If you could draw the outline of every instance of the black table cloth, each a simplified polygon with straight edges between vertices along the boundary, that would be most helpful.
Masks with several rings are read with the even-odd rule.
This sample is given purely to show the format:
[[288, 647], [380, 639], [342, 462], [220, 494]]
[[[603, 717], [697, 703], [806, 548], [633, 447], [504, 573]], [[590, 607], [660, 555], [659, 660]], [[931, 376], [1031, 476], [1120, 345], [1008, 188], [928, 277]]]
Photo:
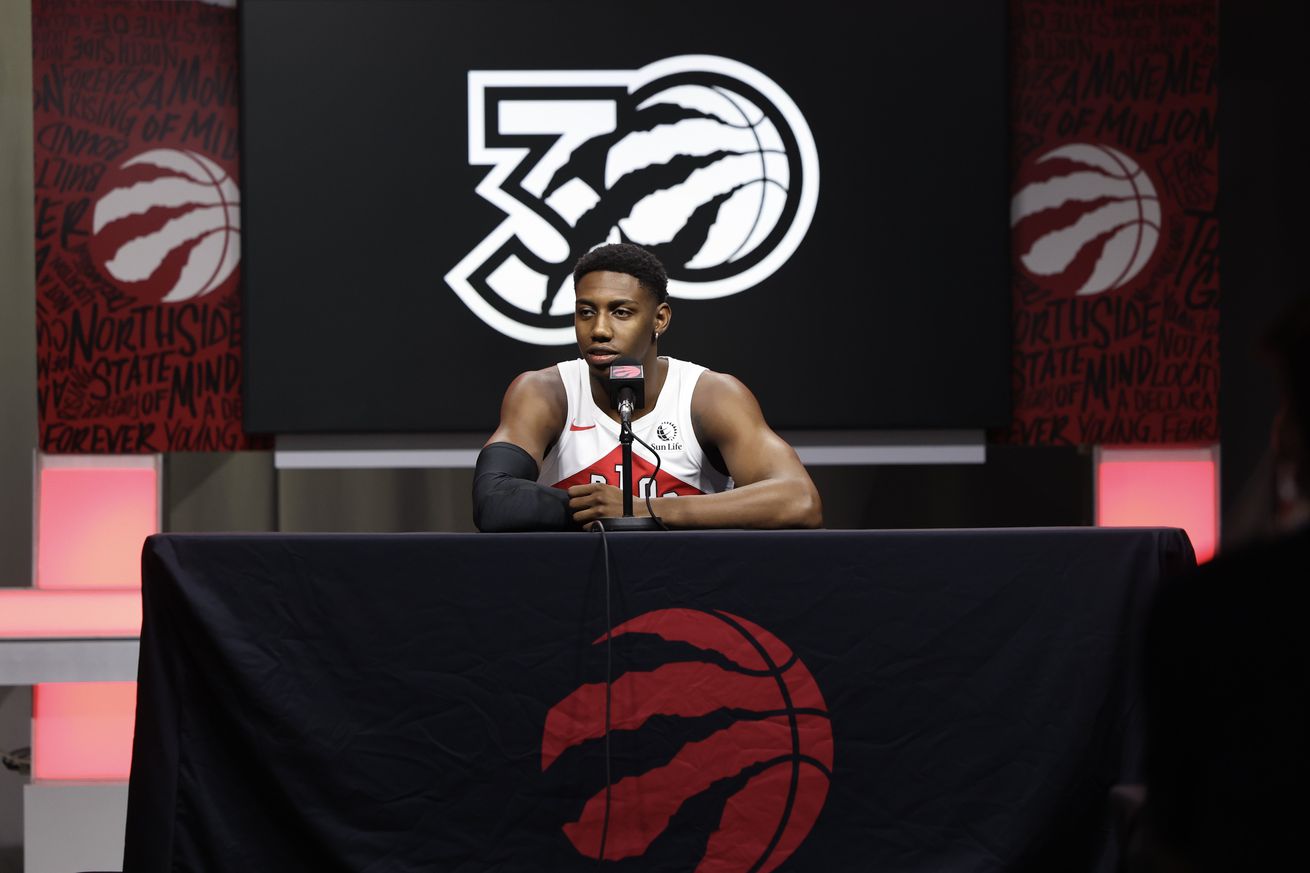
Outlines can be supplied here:
[[1038, 530], [795, 532], [461, 535], [156, 535], [143, 555], [144, 619], [124, 870], [568, 871], [572, 870], [873, 871], [1094, 870], [1114, 863], [1107, 790], [1140, 778], [1139, 638], [1157, 587], [1195, 561], [1185, 535], [1176, 529], [1042, 529]]

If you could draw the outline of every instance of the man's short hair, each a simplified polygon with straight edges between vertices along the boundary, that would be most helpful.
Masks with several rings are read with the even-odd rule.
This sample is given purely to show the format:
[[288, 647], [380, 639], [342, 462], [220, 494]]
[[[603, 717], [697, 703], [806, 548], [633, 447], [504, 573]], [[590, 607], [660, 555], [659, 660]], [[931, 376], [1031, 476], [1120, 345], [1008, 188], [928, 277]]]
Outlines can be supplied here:
[[617, 243], [599, 246], [585, 254], [577, 261], [573, 273], [575, 286], [582, 277], [591, 272], [606, 271], [628, 274], [637, 279], [640, 285], [653, 295], [658, 303], [667, 302], [667, 273], [659, 260], [647, 250], [629, 243]]

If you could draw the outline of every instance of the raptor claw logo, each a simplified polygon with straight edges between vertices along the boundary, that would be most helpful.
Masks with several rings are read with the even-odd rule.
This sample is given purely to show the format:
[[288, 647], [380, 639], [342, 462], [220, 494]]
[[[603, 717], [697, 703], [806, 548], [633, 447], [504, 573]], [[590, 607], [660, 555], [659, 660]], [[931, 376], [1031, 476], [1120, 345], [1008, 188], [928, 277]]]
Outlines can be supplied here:
[[184, 149], [154, 148], [133, 156], [105, 174], [92, 215], [92, 232], [89, 249], [101, 273], [129, 294], [143, 301], [173, 303], [205, 296], [224, 286], [235, 272], [240, 258], [240, 193], [234, 180], [222, 167], [201, 153]]
[[1123, 287], [1140, 275], [1156, 251], [1163, 221], [1158, 191], [1148, 172], [1127, 154], [1104, 144], [1068, 143], [1045, 152], [1022, 166], [1011, 207], [1011, 227], [1019, 267], [1040, 287], [1068, 296], [1088, 296]]
[[[600, 861], [621, 861], [647, 854], [671, 830], [688, 837], [683, 869], [729, 873], [770, 873], [796, 851], [818, 819], [832, 778], [834, 758], [833, 731], [827, 706], [812, 673], [790, 648], [770, 632], [744, 618], [719, 610], [673, 608], [651, 611], [614, 627], [609, 637], [620, 646], [643, 638], [670, 657], [623, 671], [608, 689], [604, 683], [584, 683], [549, 710], [544, 726], [541, 756], [542, 773], [550, 772], [564, 757], [605, 740], [607, 732], [650, 744], [676, 733], [675, 721], [691, 731], [666, 763], [625, 775], [598, 789], [576, 809], [577, 818], [563, 823], [563, 833], [581, 855]], [[679, 818], [680, 811], [710, 795], [717, 800], [707, 822]], [[707, 824], [711, 832], [696, 845], [689, 832]]]
[[668, 268], [670, 296], [685, 299], [709, 299], [740, 293], [764, 281], [794, 253], [809, 228], [818, 198], [819, 170], [814, 139], [798, 107], [772, 80], [745, 64], [717, 56], [683, 55], [658, 61], [633, 71], [471, 71], [468, 76], [469, 164], [491, 168], [475, 190], [507, 216], [444, 277], [447, 283], [479, 318], [506, 336], [539, 346], [573, 343], [571, 270], [579, 256], [606, 242], [632, 242], [652, 250]]

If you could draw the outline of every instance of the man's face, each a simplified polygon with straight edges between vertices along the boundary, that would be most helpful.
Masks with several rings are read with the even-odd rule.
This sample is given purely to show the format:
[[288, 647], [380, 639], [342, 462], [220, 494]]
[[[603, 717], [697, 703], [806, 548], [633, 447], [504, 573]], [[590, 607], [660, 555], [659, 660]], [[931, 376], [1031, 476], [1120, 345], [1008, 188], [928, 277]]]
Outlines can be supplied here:
[[653, 294], [643, 288], [635, 277], [624, 273], [596, 271], [584, 275], [575, 285], [575, 331], [580, 351], [594, 375], [604, 375], [615, 358], [626, 356], [645, 361], [653, 346], [652, 334], [665, 330], [671, 312], [667, 303], [657, 303]]

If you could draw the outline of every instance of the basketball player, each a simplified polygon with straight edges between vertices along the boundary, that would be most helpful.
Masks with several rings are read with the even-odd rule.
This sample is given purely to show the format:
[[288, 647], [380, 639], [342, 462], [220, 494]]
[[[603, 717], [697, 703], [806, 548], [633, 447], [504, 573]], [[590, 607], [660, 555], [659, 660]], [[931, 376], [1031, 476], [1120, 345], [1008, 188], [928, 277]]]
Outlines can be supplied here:
[[736, 378], [658, 354], [658, 340], [670, 327], [666, 272], [654, 255], [632, 244], [601, 246], [580, 258], [575, 268], [575, 330], [581, 358], [517, 376], [504, 394], [500, 424], [478, 456], [473, 490], [475, 523], [483, 531], [567, 530], [585, 526], [597, 519], [622, 516], [618, 411], [611, 410], [605, 385], [610, 364], [619, 357], [634, 357], [645, 366], [645, 403], [632, 415], [633, 432], [660, 453], [661, 469], [655, 476], [653, 461], [636, 442], [633, 447], [634, 515], [647, 516], [646, 495], [656, 515], [670, 528], [772, 528], [819, 527], [823, 521], [818, 491], [792, 448], [767, 425], [755, 396]]

